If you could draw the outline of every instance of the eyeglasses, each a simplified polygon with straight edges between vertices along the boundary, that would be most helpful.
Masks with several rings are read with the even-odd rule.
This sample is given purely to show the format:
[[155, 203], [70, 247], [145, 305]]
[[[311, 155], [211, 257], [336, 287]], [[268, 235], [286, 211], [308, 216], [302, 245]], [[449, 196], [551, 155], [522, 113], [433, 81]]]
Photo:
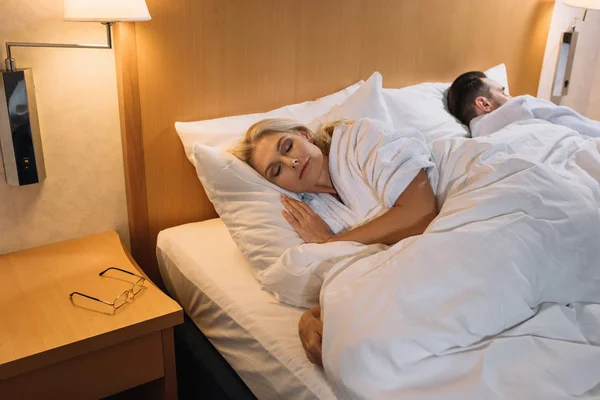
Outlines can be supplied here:
[[105, 270], [99, 273], [99, 276], [104, 276], [105, 273], [111, 270], [114, 270], [122, 272], [133, 276], [138, 278], [138, 280], [133, 283], [131, 288], [130, 291], [134, 298], [144, 287], [145, 281], [145, 277], [135, 274], [129, 271], [114, 267], [110, 267]]
[[73, 296], [78, 295], [104, 304], [113, 307], [114, 312], [115, 311], [120, 308], [127, 303], [127, 299], [133, 298], [144, 288], [145, 278], [139, 275], [133, 273], [129, 271], [114, 267], [111, 267], [99, 273], [99, 276], [103, 277], [105, 273], [111, 270], [119, 271], [133, 276], [139, 278], [133, 283], [131, 288], [126, 290], [114, 298], [115, 299], [111, 302], [94, 297], [77, 291], [73, 292], [69, 295], [72, 302], [73, 300]]

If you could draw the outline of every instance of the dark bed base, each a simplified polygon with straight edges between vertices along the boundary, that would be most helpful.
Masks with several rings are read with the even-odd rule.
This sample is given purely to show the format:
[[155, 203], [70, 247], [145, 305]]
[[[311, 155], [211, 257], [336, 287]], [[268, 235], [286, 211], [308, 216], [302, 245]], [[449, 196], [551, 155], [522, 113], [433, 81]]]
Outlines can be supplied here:
[[179, 400], [213, 400], [257, 400], [242, 380], [233, 369], [188, 316], [185, 315], [184, 323], [175, 327], [174, 334]]

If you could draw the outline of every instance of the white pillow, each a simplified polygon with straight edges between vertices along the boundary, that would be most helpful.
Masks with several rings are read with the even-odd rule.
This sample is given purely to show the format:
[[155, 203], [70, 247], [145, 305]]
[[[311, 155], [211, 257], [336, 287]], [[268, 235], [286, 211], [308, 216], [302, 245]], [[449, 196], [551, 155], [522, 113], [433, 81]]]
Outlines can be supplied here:
[[320, 116], [308, 124], [308, 128], [315, 132], [319, 131], [324, 124], [344, 119], [349, 119], [356, 120], [364, 118], [369, 118], [382, 121], [393, 128], [393, 121], [391, 116], [383, 94], [382, 83], [382, 77], [379, 72], [375, 72], [371, 76], [364, 84], [362, 88], [346, 99], [343, 103], [334, 105], [328, 112]]
[[[193, 147], [196, 170], [210, 200], [228, 229], [234, 241], [248, 260], [256, 276], [260, 279], [262, 272], [277, 260], [285, 250], [303, 243], [301, 239], [280, 213], [283, 208], [280, 199], [280, 194], [285, 193], [299, 200], [298, 195], [290, 193], [270, 183], [248, 165], [221, 149], [196, 143]], [[318, 118], [309, 125], [315, 126], [342, 118], [357, 120], [363, 118], [380, 119], [391, 124], [391, 118], [388, 114], [382, 91], [382, 79], [380, 73], [374, 73], [358, 90], [338, 106], [325, 115]]]
[[242, 139], [248, 128], [256, 122], [268, 118], [290, 118], [303, 123], [308, 123], [320, 115], [327, 112], [335, 105], [342, 102], [346, 99], [360, 87], [364, 81], [360, 81], [336, 93], [311, 101], [286, 106], [263, 113], [248, 114], [194, 122], [176, 122], [175, 127], [183, 144], [188, 159], [193, 163], [193, 143], [199, 143], [209, 146], [217, 147], [224, 150], [231, 148], [233, 144]]
[[495, 81], [499, 83], [505, 87], [505, 92], [508, 96], [510, 94], [507, 73], [506, 64], [500, 64], [491, 68], [484, 72], [488, 78]]
[[197, 173], [208, 197], [228, 229], [232, 238], [249, 262], [258, 279], [262, 272], [277, 260], [286, 249], [304, 242], [281, 215], [282, 206], [280, 196], [283, 193], [297, 200], [301, 199], [297, 194], [286, 191], [269, 182], [251, 167], [231, 154], [217, 148], [196, 143], [193, 148]]
[[[383, 94], [396, 129], [410, 127], [418, 129], [425, 137], [428, 142], [444, 137], [469, 137], [469, 130], [448, 112], [446, 94], [451, 83], [423, 83], [399, 89], [384, 89]], [[505, 86], [508, 94], [508, 85], [506, 68], [504, 63], [485, 71], [487, 76]]]

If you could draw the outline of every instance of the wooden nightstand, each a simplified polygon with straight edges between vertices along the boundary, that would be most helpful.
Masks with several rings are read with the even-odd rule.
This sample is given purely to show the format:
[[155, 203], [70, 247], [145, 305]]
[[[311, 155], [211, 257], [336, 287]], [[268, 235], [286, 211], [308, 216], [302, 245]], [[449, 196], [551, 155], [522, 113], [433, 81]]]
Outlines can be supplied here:
[[133, 260], [123, 248], [115, 231], [79, 239], [0, 256], [0, 400], [45, 399], [98, 399], [144, 384], [139, 390], [144, 392], [143, 398], [176, 399], [177, 393], [173, 336], [173, 326], [183, 323], [183, 313], [179, 305], [147, 280], [142, 291], [112, 315], [108, 314], [113, 308], [68, 298], [71, 292], [77, 291], [110, 301], [125, 290], [130, 288], [135, 279], [131, 275], [114, 273], [102, 278], [98, 273], [112, 266], [143, 275]]

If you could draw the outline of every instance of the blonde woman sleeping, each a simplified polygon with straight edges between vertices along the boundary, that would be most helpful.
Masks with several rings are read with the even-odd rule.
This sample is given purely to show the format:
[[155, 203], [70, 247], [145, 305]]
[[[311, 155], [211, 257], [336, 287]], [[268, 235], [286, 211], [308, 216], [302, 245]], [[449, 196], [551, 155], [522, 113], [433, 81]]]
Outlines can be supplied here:
[[[282, 188], [295, 193], [313, 193], [329, 199], [332, 208], [336, 208], [345, 216], [347, 229], [334, 235], [327, 223], [306, 203], [282, 195], [283, 215], [306, 243], [322, 243], [338, 241], [352, 241], [368, 244], [382, 243], [392, 245], [408, 237], [422, 234], [439, 212], [431, 182], [435, 181], [437, 173], [424, 139], [417, 130], [395, 130], [376, 120], [340, 121], [327, 125], [318, 132], [313, 132], [305, 126], [289, 119], [266, 119], [251, 126], [243, 140], [231, 150], [234, 155], [247, 163], [268, 180]], [[299, 323], [299, 334], [307, 356], [311, 362], [321, 365], [322, 322], [320, 318], [320, 306], [304, 313]]]

